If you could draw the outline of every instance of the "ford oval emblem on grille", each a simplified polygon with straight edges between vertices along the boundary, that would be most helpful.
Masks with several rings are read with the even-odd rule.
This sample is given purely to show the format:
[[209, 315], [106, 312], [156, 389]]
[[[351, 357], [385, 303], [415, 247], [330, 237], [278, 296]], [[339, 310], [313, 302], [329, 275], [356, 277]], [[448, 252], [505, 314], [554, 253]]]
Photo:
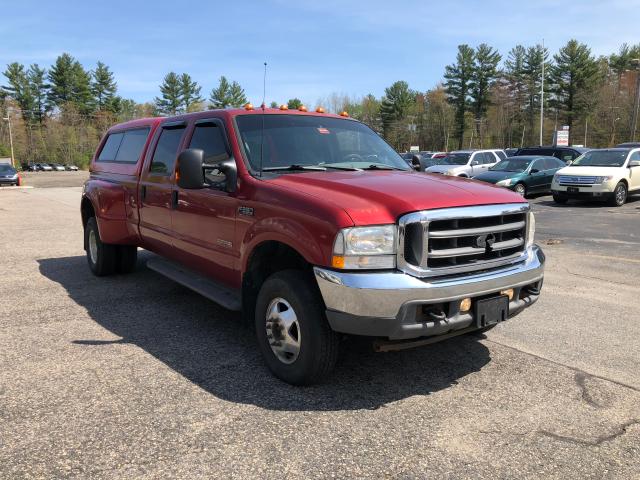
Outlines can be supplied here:
[[477, 247], [486, 249], [489, 251], [491, 250], [491, 246], [495, 243], [495, 236], [492, 234], [489, 234], [485, 235], [481, 235], [476, 238], [476, 242]]

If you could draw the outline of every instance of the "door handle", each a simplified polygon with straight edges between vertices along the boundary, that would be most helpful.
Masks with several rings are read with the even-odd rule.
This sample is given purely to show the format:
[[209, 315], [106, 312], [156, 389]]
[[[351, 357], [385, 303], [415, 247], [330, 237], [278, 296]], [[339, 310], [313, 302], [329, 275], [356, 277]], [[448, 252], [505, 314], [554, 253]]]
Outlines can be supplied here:
[[172, 209], [177, 209], [178, 205], [178, 192], [177, 190], [173, 190], [171, 196], [171, 205]]
[[142, 185], [141, 188], [141, 198], [143, 202], [146, 198], [147, 189], [146, 185]]

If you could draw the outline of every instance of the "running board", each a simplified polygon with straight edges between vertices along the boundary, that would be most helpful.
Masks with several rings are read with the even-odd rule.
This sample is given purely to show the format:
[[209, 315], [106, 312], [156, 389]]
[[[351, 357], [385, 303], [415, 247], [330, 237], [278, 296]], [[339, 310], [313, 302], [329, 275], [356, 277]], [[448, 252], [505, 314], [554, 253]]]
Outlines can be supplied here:
[[148, 268], [196, 292], [229, 310], [236, 311], [241, 311], [241, 301], [240, 294], [236, 291], [207, 278], [201, 274], [193, 271], [187, 268], [172, 262], [161, 258], [153, 258], [148, 260], [146, 264]]

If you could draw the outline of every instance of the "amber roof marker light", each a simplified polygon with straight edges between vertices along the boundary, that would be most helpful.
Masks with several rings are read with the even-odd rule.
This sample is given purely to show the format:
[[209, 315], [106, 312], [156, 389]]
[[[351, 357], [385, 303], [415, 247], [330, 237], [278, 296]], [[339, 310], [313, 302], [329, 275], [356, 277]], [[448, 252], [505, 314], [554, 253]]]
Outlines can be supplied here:
[[250, 111], [250, 110], [254, 110], [254, 108], [253, 104], [249, 103], [247, 103], [244, 105], [244, 109]]
[[288, 110], [288, 105], [284, 104], [283, 104], [281, 105], [280, 105], [279, 109], [282, 110]]
[[339, 115], [343, 117], [349, 117], [349, 115], [347, 111], [341, 111]]
[[318, 106], [315, 111], [318, 113], [325, 113], [325, 109], [323, 107], [319, 106]]
[[308, 110], [306, 106], [304, 105], [300, 105], [298, 108], [299, 111], [303, 112], [307, 112]]

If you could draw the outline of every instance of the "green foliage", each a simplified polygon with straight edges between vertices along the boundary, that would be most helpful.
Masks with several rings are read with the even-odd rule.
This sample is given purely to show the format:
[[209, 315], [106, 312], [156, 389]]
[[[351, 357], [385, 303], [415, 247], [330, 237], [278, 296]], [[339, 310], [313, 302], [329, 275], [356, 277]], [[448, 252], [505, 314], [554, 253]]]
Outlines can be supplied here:
[[501, 55], [496, 50], [483, 42], [477, 47], [475, 52], [473, 72], [470, 84], [471, 103], [476, 119], [481, 119], [486, 115], [487, 109], [491, 102], [490, 97], [490, 89], [493, 85], [497, 77], [497, 66], [501, 59]]
[[201, 96], [201, 87], [193, 80], [189, 74], [183, 73], [180, 78], [180, 83], [182, 98], [182, 103], [185, 111], [192, 111], [192, 108], [203, 102], [204, 100]]
[[92, 93], [95, 99], [95, 104], [98, 111], [107, 110], [115, 111], [112, 109], [116, 106], [117, 102], [114, 101], [117, 89], [117, 85], [112, 72], [109, 69], [104, 63], [98, 61], [96, 68], [92, 73], [92, 80], [91, 87]]
[[565, 115], [566, 123], [570, 128], [570, 133], [575, 118], [586, 113], [590, 110], [593, 94], [600, 78], [600, 69], [589, 48], [575, 40], [571, 40], [554, 56], [555, 64], [550, 71], [551, 89], [553, 96], [552, 104]]
[[454, 107], [456, 132], [459, 142], [458, 148], [462, 148], [465, 128], [465, 113], [469, 106], [469, 96], [474, 74], [475, 51], [467, 44], [458, 45], [458, 51], [455, 64], [446, 66], [444, 76], [445, 80], [444, 85], [448, 98], [449, 103]]
[[301, 100], [297, 98], [293, 98], [288, 100], [287, 105], [289, 109], [297, 109], [303, 104]]
[[66, 108], [70, 105], [81, 114], [86, 114], [91, 113], [94, 109], [94, 101], [91, 86], [91, 76], [75, 58], [68, 54], [64, 53], [56, 59], [55, 63], [51, 68], [48, 75], [50, 86], [48, 94], [48, 101], [50, 106], [62, 109]]
[[385, 93], [380, 105], [380, 114], [383, 133], [389, 142], [397, 148], [400, 148], [408, 142], [410, 125], [413, 119], [411, 115], [415, 102], [416, 93], [410, 90], [407, 82], [403, 81], [397, 81], [385, 89]]
[[218, 87], [212, 90], [210, 95], [211, 109], [220, 109], [230, 107], [240, 107], [247, 103], [247, 99], [241, 86], [235, 81], [229, 83], [225, 76], [221, 76], [220, 78]]
[[33, 99], [33, 114], [40, 124], [42, 124], [46, 116], [51, 109], [47, 99], [48, 92], [50, 87], [46, 80], [47, 76], [47, 72], [45, 68], [41, 68], [36, 64], [32, 64], [27, 72], [27, 78]]
[[31, 121], [33, 118], [33, 112], [35, 103], [32, 91], [30, 87], [27, 73], [22, 64], [15, 62], [8, 65], [6, 69], [3, 73], [8, 81], [8, 85], [3, 86], [3, 90], [15, 101], [21, 110], [26, 121]]
[[161, 97], [156, 97], [154, 102], [159, 113], [167, 115], [175, 115], [182, 112], [183, 101], [182, 96], [182, 83], [180, 77], [174, 72], [169, 72], [164, 78], [163, 82], [160, 86]]
[[276, 101], [272, 101], [270, 104], [270, 108], [278, 108], [279, 106], [277, 102]]

